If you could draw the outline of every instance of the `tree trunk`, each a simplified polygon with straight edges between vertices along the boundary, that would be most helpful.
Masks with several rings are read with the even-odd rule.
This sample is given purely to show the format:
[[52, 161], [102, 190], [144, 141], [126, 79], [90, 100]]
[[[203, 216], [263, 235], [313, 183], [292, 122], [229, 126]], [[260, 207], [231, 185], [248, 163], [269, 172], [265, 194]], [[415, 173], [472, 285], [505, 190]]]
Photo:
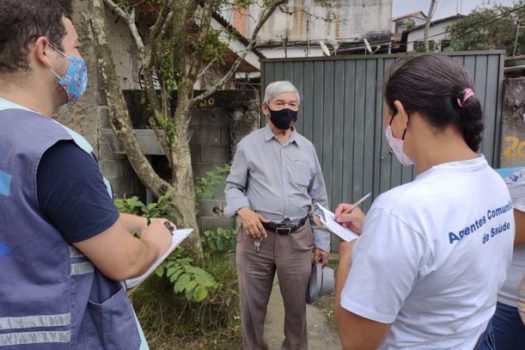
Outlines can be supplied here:
[[194, 252], [194, 257], [199, 261], [203, 261], [202, 247], [196, 217], [196, 202], [194, 181], [188, 131], [191, 112], [190, 111], [190, 100], [193, 87], [190, 81], [185, 81], [178, 87], [177, 94], [177, 108], [174, 116], [175, 128], [175, 135], [171, 149], [172, 175], [171, 183], [175, 190], [174, 198], [177, 200], [177, 207], [181, 216], [177, 223], [185, 227], [190, 227], [194, 229], [191, 235], [187, 238], [183, 244]]
[[116, 72], [112, 54], [108, 39], [105, 18], [105, 12], [104, 5], [102, 0], [93, 0], [93, 17], [91, 22], [94, 38], [95, 53], [97, 57], [99, 70], [100, 84], [100, 88], [105, 91], [105, 95], [110, 111], [110, 122], [113, 130], [121, 143], [134, 170], [144, 185], [151, 189], [156, 196], [160, 196], [170, 189], [170, 185], [158, 176], [141, 150], [139, 143], [134, 132], [127, 108]]
[[[159, 176], [152, 167], [142, 151], [133, 129], [127, 108], [116, 73], [110, 46], [107, 37], [107, 30], [105, 22], [105, 13], [103, 0], [93, 0], [93, 11], [92, 26], [94, 38], [95, 51], [98, 61], [100, 81], [100, 88], [106, 92], [107, 103], [110, 108], [110, 121], [113, 130], [122, 145], [135, 172], [143, 184], [153, 192], [156, 197], [160, 196], [173, 188], [175, 194], [173, 200], [177, 209], [180, 213], [174, 220], [179, 227], [192, 227], [194, 231], [184, 244], [187, 250], [193, 255], [197, 262], [203, 262], [203, 252], [195, 216], [195, 198], [188, 138], [187, 134], [187, 116], [184, 124], [184, 115], [179, 116], [182, 126], [177, 128], [177, 133], [183, 133], [175, 138], [181, 142], [176, 143], [170, 156], [178, 175], [174, 179], [175, 188]], [[187, 108], [185, 115], [190, 115]]]

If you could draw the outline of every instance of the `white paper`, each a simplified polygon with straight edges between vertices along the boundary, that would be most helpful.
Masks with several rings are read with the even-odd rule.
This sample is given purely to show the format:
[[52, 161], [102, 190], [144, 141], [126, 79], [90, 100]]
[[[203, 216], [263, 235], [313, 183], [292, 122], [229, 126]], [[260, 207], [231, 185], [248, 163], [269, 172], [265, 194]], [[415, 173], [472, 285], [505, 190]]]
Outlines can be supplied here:
[[154, 262], [146, 272], [141, 275], [137, 277], [126, 280], [125, 281], [126, 288], [129, 289], [134, 287], [148, 277], [173, 251], [182, 241], [190, 235], [193, 229], [178, 229], [173, 231], [172, 241], [170, 247], [156, 260]]
[[336, 235], [342, 239], [347, 242], [359, 238], [359, 235], [353, 231], [339, 224], [335, 219], [335, 214], [317, 203], [318, 208], [320, 209], [324, 215], [319, 215], [319, 218], [327, 230]]

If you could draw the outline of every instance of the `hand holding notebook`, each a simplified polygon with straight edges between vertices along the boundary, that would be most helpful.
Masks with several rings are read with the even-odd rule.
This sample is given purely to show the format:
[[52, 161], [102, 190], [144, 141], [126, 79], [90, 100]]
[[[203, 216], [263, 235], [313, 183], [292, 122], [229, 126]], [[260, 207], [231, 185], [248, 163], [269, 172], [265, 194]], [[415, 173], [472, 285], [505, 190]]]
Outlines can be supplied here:
[[146, 272], [141, 275], [134, 278], [128, 279], [124, 281], [127, 290], [135, 287], [146, 279], [173, 251], [183, 240], [189, 236], [193, 229], [177, 229], [172, 231], [172, 240], [171, 244], [167, 250], [156, 259]]

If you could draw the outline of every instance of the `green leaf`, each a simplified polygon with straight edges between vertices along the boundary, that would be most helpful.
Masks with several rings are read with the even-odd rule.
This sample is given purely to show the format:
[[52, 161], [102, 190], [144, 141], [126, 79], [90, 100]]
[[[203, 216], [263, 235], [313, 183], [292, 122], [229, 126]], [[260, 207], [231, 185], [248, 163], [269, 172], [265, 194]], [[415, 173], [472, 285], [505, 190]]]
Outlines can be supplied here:
[[224, 248], [224, 244], [222, 240], [223, 239], [217, 238], [217, 250], [222, 252], [222, 251], [226, 250]]
[[147, 205], [147, 210], [150, 211], [151, 211], [157, 208], [158, 206], [158, 204], [156, 203], [151, 203]]
[[185, 288], [185, 291], [188, 292], [192, 292], [194, 288], [198, 285], [196, 281], [191, 281], [189, 282], [188, 282]]
[[155, 273], [158, 277], [162, 277], [164, 274], [165, 269], [164, 268], [161, 264], [160, 266], [155, 269]]
[[217, 284], [214, 279], [210, 276], [209, 277], [207, 276], [199, 275], [195, 277], [195, 279], [200, 285], [210, 288], [208, 287], [213, 287]]
[[187, 274], [183, 274], [177, 281], [174, 286], [174, 291], [178, 293], [183, 292], [190, 280], [190, 276]]
[[169, 278], [171, 276], [179, 269], [175, 266], [171, 266], [166, 269], [167, 272], [166, 273]]
[[175, 283], [184, 272], [184, 270], [182, 269], [180, 269], [178, 270], [170, 276], [169, 277], [170, 281], [173, 283]]
[[208, 291], [205, 287], [201, 286], [198, 286], [193, 293], [195, 301], [200, 302], [206, 299], [208, 295]]

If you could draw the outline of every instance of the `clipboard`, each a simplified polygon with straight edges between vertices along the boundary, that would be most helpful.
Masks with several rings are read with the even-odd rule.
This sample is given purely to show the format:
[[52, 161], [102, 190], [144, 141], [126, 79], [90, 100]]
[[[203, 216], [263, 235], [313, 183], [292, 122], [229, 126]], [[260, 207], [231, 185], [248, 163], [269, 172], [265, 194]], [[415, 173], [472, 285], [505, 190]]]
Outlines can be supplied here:
[[173, 231], [172, 241], [170, 246], [160, 257], [156, 259], [146, 272], [139, 276], [132, 278], [123, 281], [125, 287], [128, 291], [136, 287], [140, 284], [155, 271], [158, 266], [171, 254], [180, 243], [190, 235], [193, 229], [177, 229]]
[[344, 241], [348, 242], [359, 238], [359, 235], [350, 229], [339, 224], [335, 219], [335, 214], [322, 206], [321, 204], [316, 203], [313, 210], [314, 222], [323, 229], [337, 236]]

